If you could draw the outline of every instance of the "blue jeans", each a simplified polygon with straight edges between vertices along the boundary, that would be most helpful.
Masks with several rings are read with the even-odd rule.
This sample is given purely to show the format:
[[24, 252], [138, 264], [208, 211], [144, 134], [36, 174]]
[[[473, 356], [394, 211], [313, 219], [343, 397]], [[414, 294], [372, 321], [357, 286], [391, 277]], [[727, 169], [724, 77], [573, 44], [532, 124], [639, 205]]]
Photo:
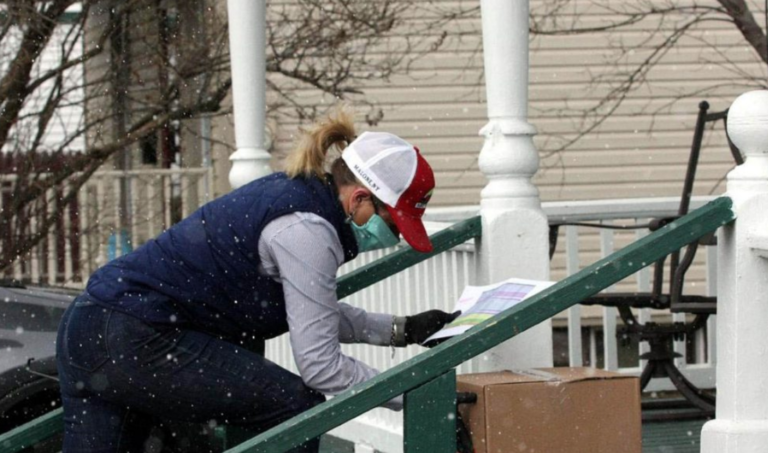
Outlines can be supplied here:
[[[67, 310], [60, 325], [57, 343], [57, 357], [64, 411], [65, 433], [63, 453], [144, 452], [150, 431], [157, 422], [175, 421], [243, 426], [255, 432], [261, 432], [325, 401], [323, 395], [307, 387], [300, 378], [257, 354], [231, 343], [192, 330], [155, 328], [132, 317], [79, 298]], [[298, 448], [296, 452], [318, 452], [319, 440], [314, 438]]]

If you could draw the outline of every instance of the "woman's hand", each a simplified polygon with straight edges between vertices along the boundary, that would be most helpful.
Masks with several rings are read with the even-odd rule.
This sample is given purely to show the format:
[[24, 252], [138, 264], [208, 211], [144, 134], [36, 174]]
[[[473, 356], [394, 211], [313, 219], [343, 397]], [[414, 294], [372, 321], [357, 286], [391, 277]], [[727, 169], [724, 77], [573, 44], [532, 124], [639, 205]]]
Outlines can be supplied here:
[[440, 310], [431, 310], [414, 315], [406, 317], [404, 329], [406, 343], [409, 344], [421, 343], [429, 337], [441, 329], [460, 315], [460, 311], [449, 314]]

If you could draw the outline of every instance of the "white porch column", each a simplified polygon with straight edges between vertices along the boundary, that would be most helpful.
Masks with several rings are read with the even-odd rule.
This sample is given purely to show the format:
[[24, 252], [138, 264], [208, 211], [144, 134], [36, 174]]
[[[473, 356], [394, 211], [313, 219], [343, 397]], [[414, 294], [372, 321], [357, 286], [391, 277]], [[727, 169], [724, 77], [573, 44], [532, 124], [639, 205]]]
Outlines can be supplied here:
[[733, 199], [737, 221], [721, 229], [718, 241], [718, 262], [721, 269], [718, 277], [717, 380], [717, 398], [716, 419], [705, 424], [702, 433], [702, 453], [768, 453], [768, 337], [767, 333], [768, 319], [768, 90], [748, 92], [738, 97], [728, 112], [728, 135], [745, 156], [746, 162], [728, 174], [727, 195]]
[[[481, 0], [485, 75], [489, 122], [480, 132], [486, 139], [479, 158], [479, 167], [490, 181], [481, 194], [481, 210], [483, 230], [480, 252], [478, 284], [494, 283], [512, 277], [549, 280], [548, 235], [547, 217], [542, 210], [538, 191], [531, 181], [539, 166], [539, 156], [531, 138], [537, 131], [527, 120], [528, 84], [529, 11], [528, 0]], [[493, 349], [480, 358], [479, 367], [484, 370], [553, 366], [551, 322], [546, 322]]]
[[233, 188], [237, 188], [253, 180], [271, 173], [271, 169], [269, 165], [270, 155], [264, 148], [266, 107], [265, 103], [266, 91], [265, 73], [266, 67], [265, 57], [266, 37], [266, 2], [262, 0], [228, 0], [228, 12], [231, 70], [232, 74], [232, 93], [237, 151], [231, 155], [232, 166], [229, 176], [229, 181]]

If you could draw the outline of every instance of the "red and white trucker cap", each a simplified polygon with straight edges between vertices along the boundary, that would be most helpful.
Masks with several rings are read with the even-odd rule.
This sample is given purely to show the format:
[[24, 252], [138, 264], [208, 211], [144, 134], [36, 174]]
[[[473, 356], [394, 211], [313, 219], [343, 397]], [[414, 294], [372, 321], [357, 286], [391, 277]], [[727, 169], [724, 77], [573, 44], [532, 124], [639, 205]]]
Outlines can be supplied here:
[[393, 134], [382, 132], [364, 132], [343, 151], [342, 158], [350, 169], [364, 185], [380, 200], [385, 203], [390, 214], [405, 240], [416, 250], [422, 252], [432, 252], [432, 246], [421, 219], [434, 188], [435, 184], [433, 171], [416, 147]]

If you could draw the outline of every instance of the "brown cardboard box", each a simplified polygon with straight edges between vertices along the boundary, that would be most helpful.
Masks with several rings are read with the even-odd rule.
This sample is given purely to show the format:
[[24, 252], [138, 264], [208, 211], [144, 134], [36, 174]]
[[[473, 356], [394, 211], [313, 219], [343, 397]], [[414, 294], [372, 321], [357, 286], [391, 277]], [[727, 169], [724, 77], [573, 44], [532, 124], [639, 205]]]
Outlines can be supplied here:
[[461, 375], [457, 376], [458, 391], [477, 393], [477, 404], [460, 406], [461, 415], [471, 432], [476, 453], [641, 453], [641, 416], [639, 379], [592, 368], [543, 368], [539, 369]]

